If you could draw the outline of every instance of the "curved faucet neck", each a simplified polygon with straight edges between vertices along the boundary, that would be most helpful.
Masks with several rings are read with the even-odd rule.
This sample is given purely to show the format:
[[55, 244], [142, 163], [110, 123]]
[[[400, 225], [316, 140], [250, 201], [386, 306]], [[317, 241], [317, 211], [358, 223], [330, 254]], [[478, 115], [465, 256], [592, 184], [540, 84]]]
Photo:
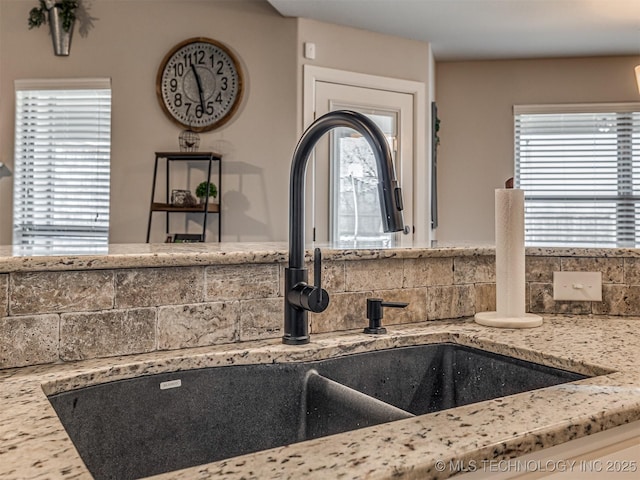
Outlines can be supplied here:
[[383, 228], [385, 232], [399, 231], [403, 229], [402, 206], [400, 190], [397, 185], [391, 154], [388, 143], [384, 135], [371, 119], [362, 114], [357, 112], [343, 110], [330, 112], [317, 119], [303, 134], [298, 143], [294, 152], [291, 169], [290, 180], [289, 239], [289, 266], [293, 268], [302, 268], [304, 263], [304, 248], [305, 182], [308, 160], [316, 144], [324, 134], [335, 128], [344, 127], [352, 128], [362, 135], [367, 140], [371, 147], [377, 164], [380, 200]]

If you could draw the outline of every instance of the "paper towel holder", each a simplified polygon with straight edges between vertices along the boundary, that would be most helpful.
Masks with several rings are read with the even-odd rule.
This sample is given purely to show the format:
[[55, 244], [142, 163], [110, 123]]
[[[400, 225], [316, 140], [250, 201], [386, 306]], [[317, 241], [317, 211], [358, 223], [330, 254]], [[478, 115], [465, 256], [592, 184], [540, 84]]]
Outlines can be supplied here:
[[525, 292], [526, 288], [525, 273], [524, 216], [524, 191], [513, 187], [513, 179], [508, 179], [504, 189], [495, 189], [496, 238], [496, 311], [482, 312], [476, 313], [474, 318], [476, 323], [485, 326], [507, 328], [531, 328], [541, 326], [543, 321], [541, 316], [525, 312]]

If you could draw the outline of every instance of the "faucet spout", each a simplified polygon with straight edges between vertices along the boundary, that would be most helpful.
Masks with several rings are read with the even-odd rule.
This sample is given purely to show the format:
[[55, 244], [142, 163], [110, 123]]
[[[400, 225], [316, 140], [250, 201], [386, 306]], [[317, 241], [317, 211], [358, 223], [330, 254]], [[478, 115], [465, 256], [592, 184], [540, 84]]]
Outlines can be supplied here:
[[[402, 212], [403, 208], [401, 190], [397, 184], [391, 153], [386, 138], [374, 122], [363, 114], [353, 111], [341, 110], [327, 113], [319, 118], [304, 132], [295, 149], [292, 161], [290, 177], [289, 236], [289, 266], [285, 270], [285, 310], [283, 344], [304, 344], [309, 342], [307, 311], [321, 312], [328, 306], [328, 294], [320, 287], [308, 286], [308, 274], [304, 266], [304, 243], [305, 179], [308, 160], [316, 144], [324, 134], [335, 128], [346, 127], [354, 129], [366, 139], [372, 148], [378, 171], [378, 190], [380, 201], [383, 230], [387, 232], [401, 231], [404, 227]], [[309, 299], [304, 296], [325, 299], [319, 303], [311, 302], [315, 307], [309, 308]], [[315, 266], [317, 279], [322, 266], [318, 259]]]

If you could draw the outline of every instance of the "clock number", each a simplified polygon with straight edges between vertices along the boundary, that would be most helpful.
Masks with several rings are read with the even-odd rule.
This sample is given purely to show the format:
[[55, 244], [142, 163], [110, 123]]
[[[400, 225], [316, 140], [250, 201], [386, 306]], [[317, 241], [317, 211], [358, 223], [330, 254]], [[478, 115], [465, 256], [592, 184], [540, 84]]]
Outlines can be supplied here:
[[209, 57], [209, 58], [211, 62], [211, 67], [214, 68], [217, 66], [217, 69], [216, 74], [219, 75], [223, 75], [224, 73], [224, 62], [221, 60], [215, 61], [215, 57], [212, 53]]
[[192, 103], [190, 102], [185, 102], [186, 109], [185, 116], [187, 117], [189, 116], [189, 112], [192, 105]]
[[181, 93], [176, 93], [174, 97], [174, 105], [177, 107], [181, 107], [182, 105], [182, 97]]
[[197, 51], [183, 54], [183, 62], [185, 68], [190, 68], [192, 64], [200, 65], [204, 64], [204, 60], [206, 53], [204, 50], [199, 50]]
[[171, 93], [175, 93], [177, 90], [178, 84], [177, 79], [174, 78], [170, 80], [170, 89]]
[[184, 65], [181, 63], [176, 63], [173, 65], [174, 69], [174, 77], [180, 77], [183, 75], [184, 71]]
[[221, 104], [223, 100], [222, 97], [221, 93], [219, 92], [215, 99], [215, 103], [216, 102]]
[[204, 110], [200, 104], [196, 105], [195, 112], [195, 114], [198, 119], [202, 118], [205, 114], [209, 116], [213, 115], [214, 111], [214, 107], [213, 102], [209, 101], [206, 106]]
[[221, 90], [226, 91], [228, 87], [228, 81], [227, 77], [222, 77], [221, 82]]

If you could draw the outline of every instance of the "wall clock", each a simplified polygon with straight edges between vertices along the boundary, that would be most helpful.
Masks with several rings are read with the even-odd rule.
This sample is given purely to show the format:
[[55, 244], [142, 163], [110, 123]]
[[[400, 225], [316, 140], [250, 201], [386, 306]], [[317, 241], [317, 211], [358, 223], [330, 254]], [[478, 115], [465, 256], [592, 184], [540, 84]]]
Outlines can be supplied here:
[[238, 60], [226, 46], [212, 39], [199, 37], [186, 40], [173, 47], [164, 58], [157, 73], [156, 88], [158, 99], [163, 110], [175, 123], [197, 132], [207, 131], [220, 127], [231, 119], [237, 110], [242, 99], [243, 85], [242, 74]]

